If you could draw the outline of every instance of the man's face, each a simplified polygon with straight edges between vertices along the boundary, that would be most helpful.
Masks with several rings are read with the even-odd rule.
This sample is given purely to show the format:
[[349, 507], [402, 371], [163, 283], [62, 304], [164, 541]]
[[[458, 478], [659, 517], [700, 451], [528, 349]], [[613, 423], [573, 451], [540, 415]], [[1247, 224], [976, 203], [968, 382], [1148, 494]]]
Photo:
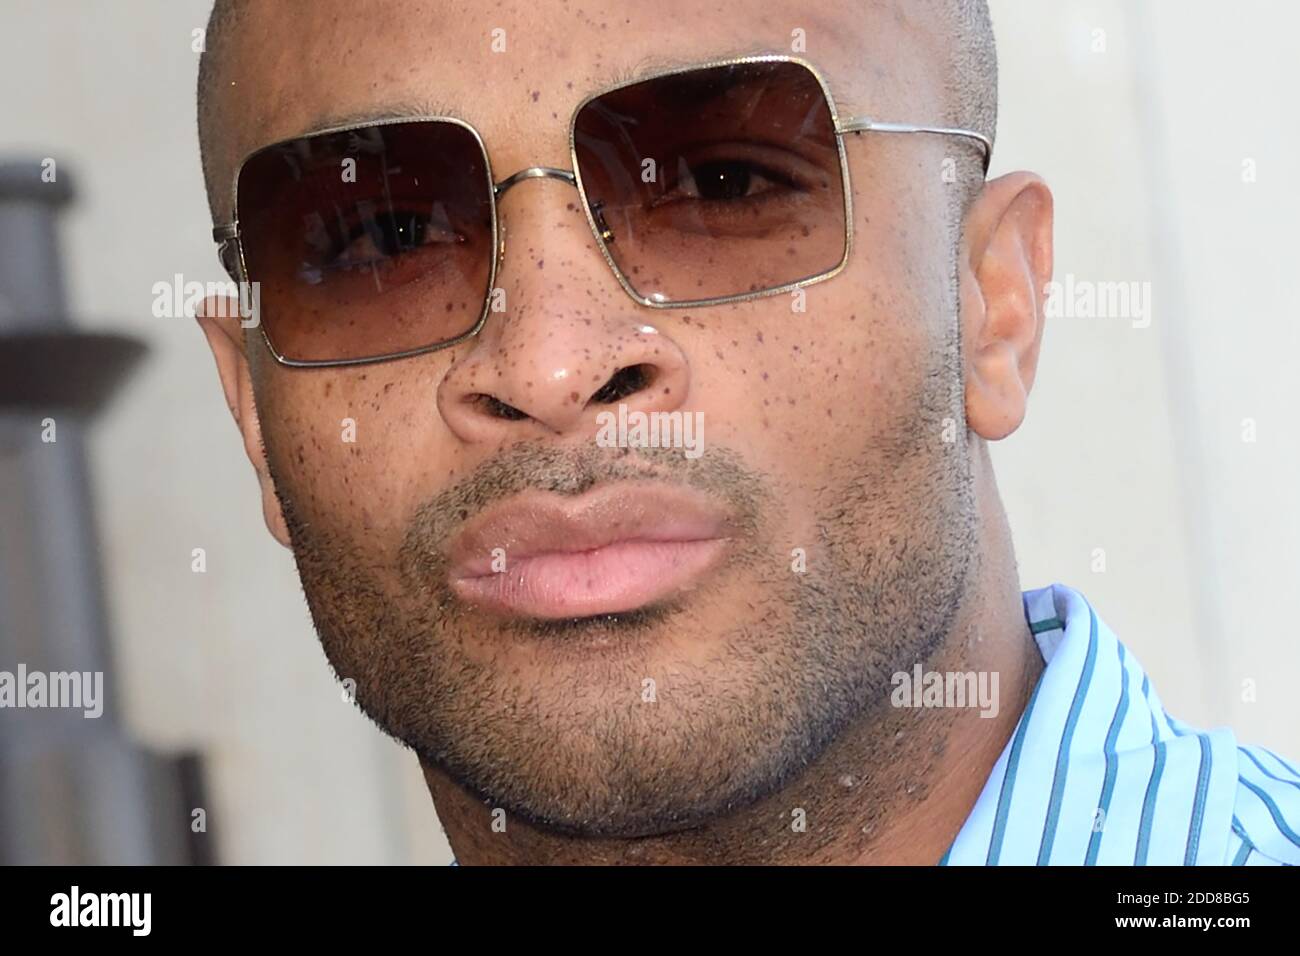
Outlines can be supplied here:
[[[548, 178], [513, 186], [498, 208], [506, 246], [497, 281], [509, 306], [465, 344], [413, 358], [352, 368], [294, 369], [277, 366], [257, 336], [246, 343], [265, 449], [315, 623], [337, 675], [356, 681], [358, 703], [385, 729], [507, 811], [578, 833], [632, 835], [679, 829], [775, 790], [851, 722], [887, 705], [891, 674], [920, 660], [946, 635], [969, 575], [976, 543], [953, 279], [955, 253], [943, 159], [965, 147], [940, 138], [860, 135], [848, 138], [855, 251], [844, 273], [806, 289], [802, 312], [791, 294], [714, 307], [652, 311], [631, 301], [600, 256], [571, 185]], [[246, 152], [343, 116], [382, 116], [395, 106], [429, 102], [473, 124], [484, 138], [498, 180], [528, 165], [568, 168], [567, 120], [582, 97], [662, 60], [703, 62], [740, 51], [798, 51], [825, 72], [842, 113], [921, 122], [944, 120], [941, 17], [912, 20], [887, 4], [669, 0], [591, 5], [404, 3], [261, 4], [231, 45], [224, 105], [223, 178]], [[703, 414], [704, 454], [599, 447], [597, 415], [621, 401], [638, 410]]]

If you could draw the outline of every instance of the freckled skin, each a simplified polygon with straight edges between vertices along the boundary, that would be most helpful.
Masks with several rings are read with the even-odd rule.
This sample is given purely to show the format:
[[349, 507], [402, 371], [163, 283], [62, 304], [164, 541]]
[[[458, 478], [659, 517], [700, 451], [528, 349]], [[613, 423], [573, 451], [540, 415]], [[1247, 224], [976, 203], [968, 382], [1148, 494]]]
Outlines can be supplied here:
[[[848, 136], [855, 254], [839, 277], [807, 288], [805, 311], [793, 311], [789, 295], [694, 310], [646, 310], [625, 295], [598, 251], [572, 188], [552, 179], [524, 181], [506, 193], [498, 210], [507, 248], [496, 279], [509, 305], [472, 340], [426, 356], [358, 368], [295, 370], [277, 366], [257, 336], [205, 319], [227, 395], [262, 483], [268, 527], [294, 549], [317, 629], [338, 675], [356, 679], [362, 709], [419, 753], [442, 822], [461, 861], [809, 861], [934, 862], [955, 834], [1016, 720], [1039, 666], [1023, 631], [1014, 562], [984, 443], [1016, 428], [1033, 374], [1041, 328], [1035, 293], [1050, 276], [1050, 193], [1027, 173], [989, 185], [972, 211], [957, 267], [948, 194], [935, 171], [958, 145], [939, 137]], [[315, 2], [309, 8], [257, 5], [225, 64], [223, 177], [253, 148], [299, 133], [327, 115], [382, 112], [387, 102], [449, 101], [484, 136], [497, 180], [531, 164], [568, 168], [566, 119], [578, 100], [657, 56], [704, 61], [740, 49], [788, 50], [793, 27], [808, 31], [808, 56], [853, 100], [840, 110], [925, 123], [944, 119], [941, 18], [897, 15], [889, 4], [760, 2], [603, 3], [595, 16], [574, 3]], [[634, 410], [703, 412], [708, 449], [696, 465], [652, 455], [667, 471], [741, 509], [748, 519], [734, 559], [671, 607], [543, 631], [506, 625], [454, 602], [438, 583], [438, 547], [464, 519], [513, 488], [579, 489], [622, 474], [633, 454], [595, 448], [597, 393], [622, 368], [649, 368], [646, 385], [624, 399]], [[889, 708], [889, 676], [914, 665], [1003, 671], [1001, 718]], [[508, 837], [490, 831], [490, 808], [507, 808]], [[790, 831], [791, 807], [808, 810], [807, 832]], [[491, 29], [506, 29], [508, 52], [491, 52]], [[807, 572], [790, 571], [794, 548], [806, 550]], [[642, 701], [644, 679], [656, 680], [657, 703]], [[346, 418], [356, 420], [356, 442], [339, 440]], [[965, 424], [946, 442], [945, 419]]]

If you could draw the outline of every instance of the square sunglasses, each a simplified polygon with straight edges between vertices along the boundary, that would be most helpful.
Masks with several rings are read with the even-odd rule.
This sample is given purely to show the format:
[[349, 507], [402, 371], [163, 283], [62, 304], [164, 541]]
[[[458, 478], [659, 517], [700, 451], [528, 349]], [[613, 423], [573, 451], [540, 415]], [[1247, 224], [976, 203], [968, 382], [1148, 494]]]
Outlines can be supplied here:
[[866, 132], [946, 135], [976, 142], [986, 175], [993, 145], [986, 136], [970, 130], [839, 117], [824, 75], [802, 58], [773, 54], [736, 58], [671, 69], [595, 92], [577, 104], [569, 123], [570, 170], [534, 165], [496, 182], [482, 137], [470, 123], [448, 116], [390, 119], [324, 130], [259, 148], [239, 163], [233, 189], [234, 221], [213, 227], [222, 265], [237, 283], [257, 283], [261, 335], [277, 362], [294, 368], [351, 365], [401, 359], [456, 345], [477, 334], [501, 301], [495, 282], [504, 251], [497, 206], [506, 191], [528, 178], [552, 178], [574, 186], [597, 246], [623, 290], [640, 305], [658, 310], [710, 306], [780, 294], [834, 277], [847, 265], [852, 251], [852, 202], [844, 134]]

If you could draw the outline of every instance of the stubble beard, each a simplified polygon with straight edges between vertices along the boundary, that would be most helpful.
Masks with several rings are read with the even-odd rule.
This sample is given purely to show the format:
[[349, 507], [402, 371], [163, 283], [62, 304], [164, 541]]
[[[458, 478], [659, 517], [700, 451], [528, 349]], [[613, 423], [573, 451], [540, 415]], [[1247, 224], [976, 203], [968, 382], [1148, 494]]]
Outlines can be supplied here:
[[[630, 837], [681, 831], [750, 805], [786, 786], [854, 722], [870, 721], [888, 704], [892, 675], [929, 659], [944, 645], [958, 615], [977, 554], [974, 492], [964, 427], [948, 442], [939, 437], [943, 420], [961, 416], [959, 345], [952, 341], [924, 381], [920, 398], [885, 439], [830, 468], [814, 496], [818, 542], [780, 541], [783, 509], [773, 484], [723, 448], [690, 462], [669, 448], [625, 455], [523, 444], [506, 448], [466, 479], [417, 508], [401, 544], [377, 561], [348, 532], [301, 515], [276, 480], [307, 602], [326, 655], [339, 679], [355, 680], [357, 704], [376, 725], [496, 808], [553, 831], [589, 837]], [[687, 601], [632, 613], [569, 621], [490, 624], [449, 591], [441, 546], [466, 517], [524, 488], [576, 495], [598, 483], [645, 475], [645, 468], [720, 498], [738, 517], [742, 535], [720, 578], [744, 580], [745, 606], [721, 607], [721, 585], [692, 592]], [[531, 640], [548, 668], [525, 675], [485, 654], [464, 650]], [[663, 660], [667, 638], [710, 642], [716, 649], [702, 664]], [[735, 622], [719, 632], [691, 634], [701, 612]], [[812, 556], [804, 574], [792, 570], [792, 548]]]

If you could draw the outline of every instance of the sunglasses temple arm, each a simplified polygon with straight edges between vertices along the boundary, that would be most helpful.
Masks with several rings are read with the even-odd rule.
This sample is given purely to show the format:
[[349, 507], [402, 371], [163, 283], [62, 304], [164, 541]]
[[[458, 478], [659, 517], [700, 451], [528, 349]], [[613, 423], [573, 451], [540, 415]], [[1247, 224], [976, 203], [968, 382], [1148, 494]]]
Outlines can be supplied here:
[[915, 133], [954, 136], [972, 139], [978, 142], [982, 151], [984, 172], [987, 173], [991, 161], [992, 143], [990, 139], [982, 134], [974, 131], [958, 128], [913, 125], [896, 123], [878, 122], [868, 119], [859, 119], [854, 118], [846, 121], [838, 126], [837, 131], [840, 135], [865, 131], [897, 133]]
[[219, 260], [224, 269], [235, 282], [241, 281], [242, 275], [238, 243], [238, 228], [234, 223], [216, 225], [212, 230], [212, 238], [217, 244], [217, 251]]

